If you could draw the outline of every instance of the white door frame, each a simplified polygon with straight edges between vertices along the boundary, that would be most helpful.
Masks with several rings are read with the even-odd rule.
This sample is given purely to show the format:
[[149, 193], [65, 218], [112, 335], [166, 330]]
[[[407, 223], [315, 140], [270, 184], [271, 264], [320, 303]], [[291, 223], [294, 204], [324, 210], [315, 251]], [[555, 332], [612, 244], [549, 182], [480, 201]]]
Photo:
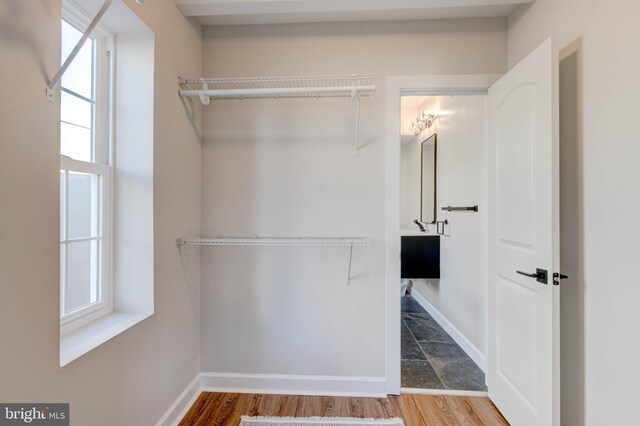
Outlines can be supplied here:
[[400, 99], [402, 95], [437, 95], [460, 94], [482, 91], [487, 91], [489, 87], [502, 76], [498, 74], [480, 74], [478, 75], [424, 75], [388, 76], [386, 82], [386, 130], [385, 145], [386, 162], [385, 215], [386, 219], [385, 276], [385, 316], [386, 390], [387, 394], [399, 394], [401, 381], [400, 372], [401, 362], [400, 329], [401, 319], [399, 289], [400, 269], [400, 128]]

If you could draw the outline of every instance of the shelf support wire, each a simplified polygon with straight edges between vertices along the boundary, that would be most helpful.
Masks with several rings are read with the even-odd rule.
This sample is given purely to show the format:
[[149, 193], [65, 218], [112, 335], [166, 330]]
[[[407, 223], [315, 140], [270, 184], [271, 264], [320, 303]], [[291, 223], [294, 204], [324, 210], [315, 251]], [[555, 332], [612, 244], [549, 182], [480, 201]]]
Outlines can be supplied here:
[[359, 157], [359, 149], [358, 145], [359, 133], [360, 110], [360, 98], [357, 93], [357, 90], [353, 90], [352, 94], [352, 98], [356, 104], [355, 130], [354, 153], [354, 157]]
[[[352, 99], [356, 104], [355, 130], [354, 153], [354, 157], [358, 158], [359, 154], [359, 149], [358, 145], [359, 133], [360, 109], [360, 97], [357, 89], [352, 89], [351, 95]], [[352, 81], [352, 86], [357, 87], [361, 85], [361, 79], [354, 78]]]
[[54, 88], [60, 80], [82, 48], [109, 7], [113, 2], [113, 0], [106, 0], [86, 30], [61, 67], [48, 84], [46, 90], [46, 99], [54, 103]]
[[346, 285], [349, 286], [350, 286], [351, 282], [351, 270], [352, 262], [353, 248], [353, 244], [350, 245], [350, 250], [348, 268], [347, 280]]

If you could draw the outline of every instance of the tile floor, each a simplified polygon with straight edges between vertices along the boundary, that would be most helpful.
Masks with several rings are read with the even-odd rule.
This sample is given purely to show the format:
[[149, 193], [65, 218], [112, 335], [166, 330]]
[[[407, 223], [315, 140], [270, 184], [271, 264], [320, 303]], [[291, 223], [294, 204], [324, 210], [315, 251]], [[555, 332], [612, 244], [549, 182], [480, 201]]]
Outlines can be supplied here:
[[403, 296], [401, 300], [402, 321], [401, 344], [401, 386], [409, 388], [462, 390], [475, 391], [486, 391], [484, 373], [436, 321], [410, 296]]

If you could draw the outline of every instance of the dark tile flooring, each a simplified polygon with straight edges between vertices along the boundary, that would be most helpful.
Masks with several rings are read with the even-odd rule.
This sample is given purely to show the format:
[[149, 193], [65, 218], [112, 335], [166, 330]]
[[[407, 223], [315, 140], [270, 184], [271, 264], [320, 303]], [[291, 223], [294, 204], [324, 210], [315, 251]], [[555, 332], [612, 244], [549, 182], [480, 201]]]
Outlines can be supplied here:
[[401, 300], [402, 323], [401, 340], [401, 386], [409, 388], [462, 390], [475, 391], [486, 391], [484, 373], [436, 321], [410, 296], [403, 296]]

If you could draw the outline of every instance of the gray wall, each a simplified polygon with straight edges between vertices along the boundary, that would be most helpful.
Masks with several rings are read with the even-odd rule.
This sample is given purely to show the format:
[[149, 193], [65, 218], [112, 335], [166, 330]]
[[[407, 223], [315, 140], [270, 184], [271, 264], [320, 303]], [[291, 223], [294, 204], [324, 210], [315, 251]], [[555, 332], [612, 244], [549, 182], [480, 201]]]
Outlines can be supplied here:
[[155, 272], [155, 312], [153, 316], [61, 369], [58, 365], [59, 325], [59, 105], [45, 101], [44, 91], [46, 83], [56, 71], [59, 63], [60, 1], [1, 0], [0, 5], [0, 120], [2, 124], [0, 147], [0, 337], [0, 400], [4, 402], [71, 402], [72, 425], [141, 425], [155, 422], [199, 371], [199, 268], [197, 258], [193, 259], [193, 278], [188, 283], [174, 241], [179, 235], [200, 234], [200, 142], [177, 93], [177, 75], [202, 75], [202, 42], [200, 26], [184, 19], [171, 0], [153, 0], [140, 7], [132, 0], [127, 2], [154, 31], [156, 48], [154, 104]]
[[270, 100], [213, 102], [203, 113], [203, 233], [209, 235], [360, 235], [372, 238], [371, 252], [355, 249], [352, 286], [345, 286], [348, 249], [288, 248], [219, 248], [202, 251], [202, 370], [217, 372], [363, 376], [385, 376], [385, 333], [384, 276], [385, 214], [385, 84], [387, 75], [504, 73], [506, 66], [506, 31], [504, 19], [480, 20], [318, 24], [217, 28], [205, 28], [205, 76], [237, 76], [302, 75], [345, 73], [375, 73], [377, 90], [373, 96], [362, 101], [360, 157], [353, 159], [354, 104], [347, 100]]

